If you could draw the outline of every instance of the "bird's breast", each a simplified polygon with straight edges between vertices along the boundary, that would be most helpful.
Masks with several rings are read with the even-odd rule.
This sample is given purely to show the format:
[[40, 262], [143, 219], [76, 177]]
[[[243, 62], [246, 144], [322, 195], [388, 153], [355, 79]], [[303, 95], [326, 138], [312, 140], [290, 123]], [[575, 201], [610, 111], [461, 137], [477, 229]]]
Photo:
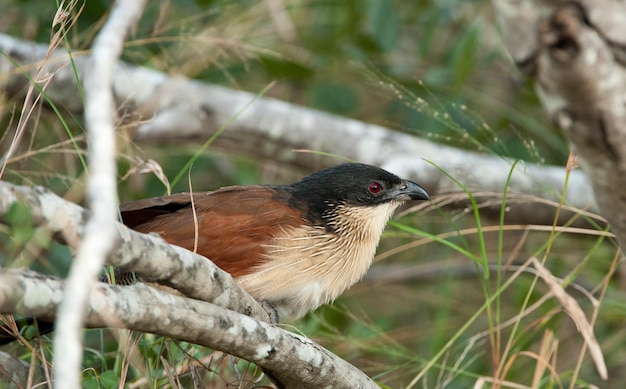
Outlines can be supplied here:
[[276, 308], [281, 319], [296, 319], [325, 303], [330, 302], [363, 277], [371, 264], [383, 229], [398, 204], [392, 203], [370, 208], [339, 210], [333, 232], [328, 232], [324, 227], [307, 225], [281, 230], [269, 244], [265, 246], [264, 261], [251, 273], [237, 278], [238, 283], [258, 300], [267, 301]]

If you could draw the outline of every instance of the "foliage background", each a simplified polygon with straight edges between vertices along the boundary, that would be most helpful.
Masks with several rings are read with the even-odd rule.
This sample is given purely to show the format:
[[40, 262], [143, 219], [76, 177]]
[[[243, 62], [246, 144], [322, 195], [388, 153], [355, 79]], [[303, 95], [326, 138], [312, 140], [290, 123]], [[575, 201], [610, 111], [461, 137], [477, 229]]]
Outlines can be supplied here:
[[[569, 148], [542, 111], [531, 84], [522, 79], [501, 46], [489, 1], [364, 0], [230, 1], [173, 0], [149, 3], [137, 31], [127, 43], [123, 59], [131, 63], [255, 93], [275, 81], [269, 96], [406, 132], [456, 146], [538, 163], [565, 165]], [[577, 378], [580, 387], [618, 385], [624, 378], [626, 355], [624, 294], [618, 278], [611, 281], [595, 329], [609, 367], [611, 382], [602, 384], [587, 358], [578, 373], [575, 367], [583, 342], [574, 325], [555, 300], [548, 300], [535, 311], [498, 332], [496, 324], [518, 316], [527, 304], [537, 301], [548, 289], [530, 273], [524, 274], [498, 296], [492, 313], [481, 311], [486, 299], [499, 291], [503, 281], [498, 277], [485, 278], [480, 269], [463, 253], [431, 239], [380, 261], [365, 281], [354, 287], [333, 306], [324, 307], [295, 325], [298, 329], [392, 388], [408, 385], [431, 359], [436, 362], [418, 385], [428, 387], [466, 388], [481, 376], [498, 376], [509, 381], [536, 387], [566, 387]], [[522, 226], [502, 235], [478, 231], [473, 209], [440, 208], [408, 212], [399, 223], [435, 234], [454, 233], [447, 240], [478, 256], [484, 255], [493, 263], [508, 261], [520, 265], [532, 254], [544, 259], [553, 273], [596, 293], [616, 257], [615, 243], [591, 234], [602, 226], [589, 226], [590, 234], [569, 235], [526, 231]], [[121, 382], [188, 387], [192, 362], [199, 360], [208, 386], [251, 377], [255, 368], [239, 362], [245, 376], [237, 377], [230, 364], [203, 349], [148, 335], [142, 337], [121, 332], [89, 331], [84, 384], [88, 387], [115, 387]], [[80, 203], [85, 175], [81, 155], [84, 143], [81, 118], [62, 110], [61, 118], [42, 106], [26, 125], [30, 132], [2, 179], [20, 183], [44, 185]], [[277, 160], [265, 161], [212, 148], [195, 162], [189, 177], [195, 190], [208, 190], [231, 184], [291, 182], [302, 174]], [[155, 174], [134, 174], [137, 158], [156, 160], [170, 179], [176, 175], [200, 145], [134, 144], [124, 127], [120, 132], [120, 201], [164, 194], [164, 186]], [[71, 259], [68, 250], [30, 225], [27, 210], [18, 210], [0, 232], [2, 266], [27, 266], [63, 276]], [[60, 26], [52, 24], [58, 5], [53, 2], [9, 0], [0, 16], [0, 32], [46, 43]], [[64, 31], [64, 46], [76, 50], [88, 49], [106, 14], [111, 2], [89, 1], [74, 8], [73, 24]], [[21, 102], [4, 95], [1, 102], [0, 149], [5, 153], [16, 127]], [[390, 249], [419, 240], [414, 234], [397, 227], [387, 229], [379, 252], [383, 255]], [[594, 307], [582, 293], [568, 289], [590, 315]], [[504, 226], [503, 220], [482, 215], [483, 226]], [[166, 373], [176, 367], [181, 369], [180, 381], [173, 383]], [[173, 186], [172, 192], [189, 190], [187, 179]], [[427, 100], [437, 109], [424, 111], [419, 99]], [[553, 367], [553, 374], [542, 370], [540, 360]], [[67, 139], [75, 139], [80, 147], [72, 147]], [[136, 358], [124, 358], [134, 349]]]

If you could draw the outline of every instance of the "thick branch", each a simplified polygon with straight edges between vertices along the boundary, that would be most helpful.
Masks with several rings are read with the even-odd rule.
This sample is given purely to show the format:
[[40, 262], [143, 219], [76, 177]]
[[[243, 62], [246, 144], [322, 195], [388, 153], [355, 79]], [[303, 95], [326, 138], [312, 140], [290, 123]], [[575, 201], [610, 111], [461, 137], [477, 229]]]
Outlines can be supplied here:
[[544, 107], [564, 132], [579, 157], [580, 164], [590, 178], [601, 213], [608, 221], [622, 245], [626, 244], [626, 196], [621, 185], [626, 181], [626, 66], [626, 3], [622, 1], [600, 0], [582, 0], [566, 2], [541, 1], [529, 2], [507, 1], [494, 1], [500, 17], [505, 42], [517, 63], [536, 81]]
[[0, 352], [0, 387], [7, 388], [18, 388], [23, 387], [32, 388], [46, 381], [43, 369], [36, 367], [33, 372], [34, 374], [29, 378], [33, 366], [28, 365], [27, 363], [5, 352]]
[[[230, 275], [220, 269], [207, 259], [182, 248], [170, 245], [156, 235], [145, 235], [129, 229], [117, 222], [115, 239], [118, 243], [107, 259], [107, 263], [135, 273], [146, 281], [158, 282], [173, 287], [187, 296], [216, 304], [228, 309], [243, 313], [261, 320], [269, 320], [267, 313], [255, 300], [237, 285]], [[31, 213], [34, 225], [47, 227], [59, 239], [75, 249], [84, 232], [84, 223], [88, 216], [88, 211], [55, 195], [42, 187], [30, 188], [18, 186], [0, 181], [0, 221], [13, 203], [19, 201], [26, 204]]]
[[[115, 92], [122, 110], [134, 118], [145, 119], [136, 129], [136, 141], [144, 141], [207, 138], [219, 128], [229, 123], [229, 128], [216, 140], [216, 145], [229, 149], [307, 166], [308, 171], [318, 167], [321, 161], [294, 153], [293, 149], [312, 149], [336, 154], [362, 162], [381, 166], [424, 184], [430, 194], [460, 192], [459, 188], [439, 171], [422, 159], [430, 160], [449, 172], [469, 189], [498, 193], [502, 193], [512, 162], [496, 156], [456, 149], [376, 126], [297, 106], [270, 98], [260, 98], [248, 108], [241, 110], [255, 98], [253, 94], [198, 82], [144, 68], [121, 64], [116, 71]], [[565, 170], [560, 167], [520, 164], [512, 176], [510, 190], [558, 202], [565, 184]], [[0, 68], [13, 71], [7, 80], [10, 91], [17, 91], [29, 82], [20, 72], [28, 69], [27, 65], [42, 59], [46, 47], [0, 35], [0, 49], [25, 68], [16, 69], [0, 57]], [[48, 63], [48, 71], [56, 75], [46, 91], [53, 101], [78, 111], [82, 108], [76, 99], [74, 81], [67, 66], [67, 54], [60, 53]], [[554, 207], [531, 202], [513, 206], [508, 214], [509, 219], [525, 223], [551, 224], [554, 216]], [[566, 202], [577, 208], [587, 209], [594, 204], [593, 195], [587, 180], [579, 171], [573, 171], [569, 181]], [[85, 58], [76, 56], [76, 64], [80, 75], [87, 71]], [[331, 164], [329, 160], [322, 160], [321, 164]]]
[[[86, 316], [86, 325], [93, 328], [105, 327], [124, 328], [162, 335], [223, 351], [250, 361], [270, 371], [273, 377], [289, 388], [319, 388], [323, 387], [344, 388], [379, 388], [367, 376], [350, 364], [306, 338], [271, 325], [206, 302], [176, 296], [142, 284], [127, 286], [101, 284], [89, 295]], [[1, 270], [0, 275], [0, 311], [35, 316], [47, 319], [53, 319], [56, 307], [59, 303], [63, 292], [63, 281], [25, 270]]]
[[[319, 385], [326, 386], [349, 387], [352, 377], [359, 382], [369, 379], [352, 366], [307, 340], [268, 325], [258, 326], [258, 321], [230, 312], [234, 310], [262, 320], [269, 320], [266, 311], [233, 281], [232, 277], [204, 258], [179, 247], [169, 245], [157, 236], [138, 233], [118, 223], [116, 240], [120, 242], [106, 263], [136, 272], [142, 278], [171, 286], [193, 297], [214, 303], [209, 304], [164, 293], [142, 285], [123, 287], [104, 285], [92, 295], [86, 322], [88, 326], [126, 328], [161, 334], [207, 346], [242, 357], [272, 371], [273, 377], [285, 384], [296, 382], [289, 387], [302, 387], [302, 382], [309, 382], [306, 374], [322, 375], [303, 387], [316, 387], [320, 379], [330, 381]], [[34, 224], [47, 227], [60, 238], [72, 246], [80, 241], [88, 211], [53, 194], [43, 188], [28, 188], [0, 182], [0, 221], [15, 201], [22, 201], [30, 209]], [[0, 269], [0, 311], [7, 313], [15, 312], [53, 320], [56, 305], [61, 298], [61, 282], [35, 273], [24, 274]], [[207, 336], [206, 330], [216, 323], [228, 323], [229, 335]], [[105, 294], [111, 290], [122, 295], [112, 303], [101, 299], [103, 289]], [[297, 360], [277, 360], [284, 353]], [[259, 344], [251, 341], [260, 334], [264, 336]], [[335, 382], [343, 377], [347, 377], [345, 383]], [[247, 342], [243, 346], [236, 342]], [[301, 345], [302, 350], [293, 345]], [[158, 312], [164, 315], [155, 317]]]

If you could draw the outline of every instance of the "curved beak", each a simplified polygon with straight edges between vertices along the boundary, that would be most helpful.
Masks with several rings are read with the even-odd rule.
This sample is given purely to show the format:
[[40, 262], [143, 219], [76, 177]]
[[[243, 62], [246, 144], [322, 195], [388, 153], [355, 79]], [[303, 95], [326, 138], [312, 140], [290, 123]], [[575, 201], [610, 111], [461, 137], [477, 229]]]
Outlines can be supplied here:
[[395, 200], [399, 200], [403, 201], [410, 200], [429, 200], [430, 198], [427, 192], [421, 186], [416, 183], [409, 180], [402, 180], [400, 184], [396, 185], [389, 193], [389, 197]]

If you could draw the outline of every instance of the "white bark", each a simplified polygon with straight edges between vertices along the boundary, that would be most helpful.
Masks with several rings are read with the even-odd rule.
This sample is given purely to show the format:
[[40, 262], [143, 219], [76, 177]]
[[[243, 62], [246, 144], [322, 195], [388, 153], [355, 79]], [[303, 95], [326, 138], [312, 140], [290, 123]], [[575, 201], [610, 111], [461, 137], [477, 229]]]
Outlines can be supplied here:
[[[121, 63], [117, 67], [114, 88], [122, 112], [127, 112], [131, 120], [144, 119], [136, 125], [135, 138], [137, 142], [157, 141], [206, 140], [222, 126], [229, 126], [217, 139], [214, 145], [233, 151], [305, 166], [309, 171], [338, 161], [292, 151], [296, 149], [316, 150], [383, 167], [422, 184], [432, 195], [461, 192], [460, 188], [437, 169], [423, 160], [429, 160], [447, 171], [470, 190], [494, 193], [502, 193], [513, 162], [500, 157], [450, 147], [381, 127], [297, 106], [271, 98], [260, 98], [240, 114], [241, 109], [256, 98], [253, 94], [168, 75], [154, 70]], [[554, 206], [537, 203], [531, 199], [536, 197], [558, 203], [565, 184], [566, 173], [563, 167], [537, 165], [527, 163], [518, 165], [511, 179], [510, 195], [525, 194], [523, 201], [512, 204], [506, 220], [521, 223], [552, 224], [555, 213]], [[67, 62], [67, 53], [59, 53], [49, 65], [49, 72], [57, 72], [47, 90], [54, 102], [79, 111], [81, 106], [76, 97], [74, 80], [66, 74], [70, 69], [59, 68]], [[571, 174], [565, 199], [565, 203], [579, 209], [594, 210], [594, 200], [590, 184], [581, 172], [575, 170]], [[41, 60], [45, 48], [35, 44], [0, 35], [0, 47], [19, 64], [24, 65]], [[16, 91], [27, 82], [20, 74], [7, 78], [9, 90]], [[87, 72], [86, 57], [78, 57], [75, 62], [80, 74]], [[0, 58], [0, 69], [11, 69], [12, 65]], [[567, 220], [572, 214], [563, 211], [561, 221]], [[495, 204], [491, 209], [498, 211], [499, 207]]]
[[[237, 285], [230, 275], [205, 258], [182, 248], [170, 245], [156, 235], [145, 235], [129, 229], [120, 223], [116, 223], [115, 235], [113, 239], [117, 244], [106, 259], [106, 264], [136, 273], [141, 279], [166, 285], [179, 291], [186, 296], [216, 304], [228, 309], [237, 311], [261, 320], [269, 320], [267, 312], [249, 295]], [[14, 202], [19, 201], [27, 205], [30, 211], [34, 224], [49, 229], [59, 242], [65, 243], [75, 251], [78, 247], [85, 232], [85, 222], [89, 217], [89, 211], [61, 198], [41, 187], [29, 188], [0, 182], [0, 221]]]
[[[268, 332], [266, 324], [258, 328], [256, 323], [269, 320], [268, 314], [257, 302], [235, 283], [231, 276], [220, 269], [207, 259], [182, 248], [169, 245], [158, 236], [142, 234], [117, 223], [115, 239], [117, 245], [107, 258], [106, 264], [134, 272], [142, 279], [169, 286], [192, 298], [188, 299], [141, 286], [133, 288], [119, 287], [125, 297], [115, 300], [101, 299], [96, 303], [91, 300], [86, 323], [93, 327], [111, 326], [161, 334], [207, 346], [245, 358], [269, 370], [273, 378], [292, 388], [321, 386], [348, 387], [354, 382], [364, 382], [363, 387], [376, 387], [362, 372], [312, 342], [296, 336], [277, 327]], [[48, 228], [61, 241], [74, 248], [80, 243], [90, 212], [65, 200], [40, 187], [28, 188], [0, 182], [0, 222], [16, 200], [26, 204], [30, 210], [34, 225]], [[53, 319], [56, 305], [60, 300], [62, 285], [60, 281], [37, 273], [23, 273], [0, 269], [0, 312], [30, 315], [45, 319]], [[229, 335], [207, 336], [207, 321], [228, 319]], [[252, 319], [258, 331], [255, 336], [266, 336], [256, 343], [244, 333], [235, 332], [250, 324]], [[267, 348], [272, 347], [272, 353], [260, 359], [252, 352]], [[297, 359], [276, 360], [276, 355], [298, 353], [290, 357]], [[234, 341], [239, 339], [248, 342], [244, 347]], [[293, 343], [301, 345], [305, 349], [293, 349]], [[174, 305], [177, 309], [167, 310], [167, 305]], [[310, 378], [324, 372], [324, 377]], [[107, 289], [109, 285], [100, 285], [99, 289]], [[231, 310], [247, 316], [234, 315]], [[155, 317], [155, 311], [164, 316]], [[27, 296], [40, 296], [31, 300]], [[162, 301], [165, 305], [155, 309]], [[201, 301], [211, 303], [203, 306]], [[209, 319], [215, 313], [215, 319]]]
[[117, 177], [115, 129], [113, 125], [116, 109], [112, 93], [113, 75], [115, 65], [121, 53], [126, 35], [135, 24], [141, 15], [145, 1], [119, 0], [115, 4], [108, 20], [96, 37], [93, 45], [89, 71], [84, 79], [85, 93], [85, 118], [89, 147], [89, 177], [87, 191], [87, 198], [92, 212], [66, 282], [62, 300], [58, 307], [56, 329], [54, 340], [55, 357], [53, 362], [54, 382], [55, 388], [77, 389], [81, 387], [81, 366], [83, 353], [82, 334], [83, 318], [88, 296], [94, 287], [106, 257], [115, 244], [117, 205]]
[[[176, 296], [142, 284], [123, 286], [99, 284], [97, 288], [90, 290], [87, 301], [86, 322], [89, 327], [125, 328], [162, 335], [202, 345], [246, 359], [261, 367], [285, 388], [379, 388], [376, 384], [357, 368], [305, 337], [284, 330], [278, 327], [205, 302]], [[26, 270], [5, 270], [0, 273], [0, 312], [17, 313], [51, 319], [63, 293], [63, 281]]]
[[515, 61], [527, 75], [535, 80], [544, 107], [564, 133], [578, 155], [581, 166], [590, 178], [601, 213], [607, 220], [622, 246], [626, 243], [626, 197], [622, 186], [626, 179], [626, 22], [626, 2], [610, 0], [544, 1], [527, 1], [494, 0], [505, 43]]
[[[308, 387], [351, 387], [353, 382], [362, 383], [364, 387], [377, 387], [362, 372], [311, 341], [270, 325], [259, 323], [270, 320], [268, 314], [256, 301], [237, 285], [229, 274], [224, 272], [207, 259], [182, 248], [170, 245], [157, 236], [138, 233], [118, 223], [114, 240], [118, 243], [107, 259], [106, 264], [116, 266], [136, 273], [140, 278], [173, 287], [192, 299], [177, 296], [140, 285], [122, 287], [100, 284], [96, 291], [91, 291], [86, 319], [89, 326], [124, 328], [161, 334], [214, 348], [249, 360], [268, 370], [272, 377], [291, 388]], [[0, 222], [15, 201], [28, 205], [34, 225], [48, 228], [61, 241], [74, 248], [79, 244], [85, 229], [84, 222], [90, 217], [88, 211], [53, 194], [41, 187], [29, 188], [0, 182]], [[30, 315], [44, 319], [52, 319], [63, 292], [61, 281], [36, 273], [0, 269], [0, 312]], [[229, 324], [228, 328], [215, 328], [210, 324], [225, 321]], [[271, 353], [259, 354], [259, 350], [271, 350]], [[103, 289], [107, 297], [102, 297]], [[249, 331], [251, 325], [255, 331]]]

